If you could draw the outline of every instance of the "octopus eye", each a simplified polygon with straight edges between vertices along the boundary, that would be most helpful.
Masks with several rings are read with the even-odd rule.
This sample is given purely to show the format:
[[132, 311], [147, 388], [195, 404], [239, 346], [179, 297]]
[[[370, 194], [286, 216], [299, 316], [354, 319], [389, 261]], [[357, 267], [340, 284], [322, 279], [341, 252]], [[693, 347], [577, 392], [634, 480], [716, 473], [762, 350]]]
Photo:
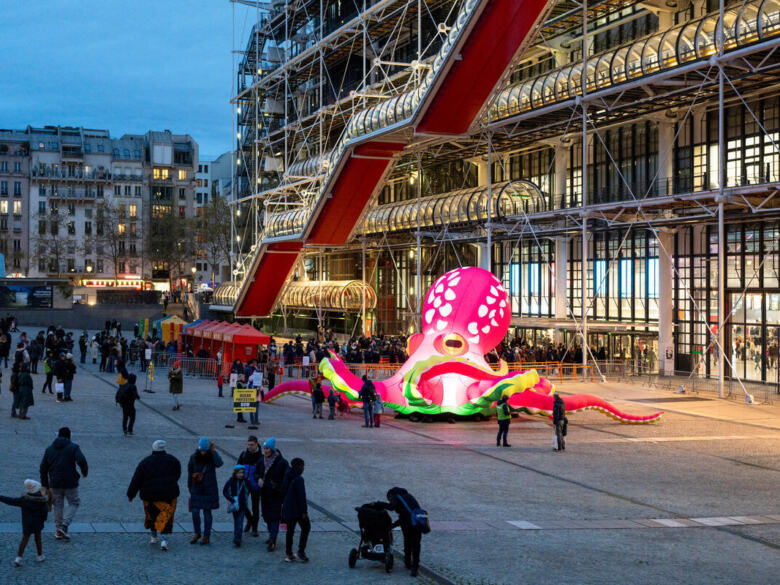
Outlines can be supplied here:
[[465, 339], [460, 335], [456, 333], [451, 333], [442, 336], [437, 339], [434, 344], [437, 350], [438, 350], [443, 354], [454, 356], [458, 356], [466, 353], [468, 347]]

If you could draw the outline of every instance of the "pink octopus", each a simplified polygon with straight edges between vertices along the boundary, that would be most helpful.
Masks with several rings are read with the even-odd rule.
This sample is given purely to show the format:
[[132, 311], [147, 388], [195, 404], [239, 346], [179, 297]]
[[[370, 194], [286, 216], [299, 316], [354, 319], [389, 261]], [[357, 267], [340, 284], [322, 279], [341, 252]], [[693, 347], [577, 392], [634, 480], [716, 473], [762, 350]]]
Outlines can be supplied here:
[[[539, 377], [536, 371], [508, 372], [507, 364], [501, 361], [497, 371], [489, 366], [483, 356], [504, 339], [512, 318], [507, 291], [493, 274], [476, 266], [454, 269], [438, 278], [429, 289], [422, 310], [422, 333], [413, 334], [408, 341], [409, 358], [394, 375], [385, 380], [374, 382], [376, 391], [387, 406], [401, 413], [471, 415], [475, 414], [488, 415], [495, 411], [495, 402], [503, 395], [507, 396], [512, 410], [549, 416], [552, 412], [554, 387], [549, 381]], [[568, 413], [591, 409], [598, 410], [624, 423], [644, 423], [658, 421], [664, 413], [642, 416], [623, 413], [601, 398], [586, 393], [562, 397]], [[338, 356], [333, 354], [321, 361], [320, 370], [332, 386], [351, 402], [357, 403], [363, 381], [351, 372]], [[266, 402], [285, 394], [310, 392], [308, 381], [293, 380], [281, 384], [266, 395]]]

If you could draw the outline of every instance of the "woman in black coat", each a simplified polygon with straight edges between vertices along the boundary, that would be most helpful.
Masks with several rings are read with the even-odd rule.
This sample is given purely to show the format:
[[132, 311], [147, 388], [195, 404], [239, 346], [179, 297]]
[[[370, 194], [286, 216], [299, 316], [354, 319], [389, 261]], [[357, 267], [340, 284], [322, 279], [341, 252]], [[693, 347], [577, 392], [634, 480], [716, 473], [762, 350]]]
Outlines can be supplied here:
[[204, 529], [201, 544], [207, 546], [210, 542], [210, 537], [212, 526], [212, 510], [218, 509], [220, 504], [219, 488], [215, 469], [224, 465], [219, 453], [215, 451], [214, 446], [206, 437], [201, 437], [198, 443], [198, 450], [190, 457], [188, 465], [188, 486], [190, 493], [190, 505], [192, 513], [194, 533], [190, 543], [195, 545], [201, 538], [200, 510], [203, 510]]
[[285, 476], [289, 467], [287, 461], [282, 457], [281, 452], [275, 448], [275, 440], [272, 436], [263, 445], [264, 456], [258, 463], [256, 470], [257, 482], [260, 487], [261, 513], [270, 535], [266, 542], [268, 551], [275, 550], [281, 517], [282, 505], [284, 500], [283, 485]]

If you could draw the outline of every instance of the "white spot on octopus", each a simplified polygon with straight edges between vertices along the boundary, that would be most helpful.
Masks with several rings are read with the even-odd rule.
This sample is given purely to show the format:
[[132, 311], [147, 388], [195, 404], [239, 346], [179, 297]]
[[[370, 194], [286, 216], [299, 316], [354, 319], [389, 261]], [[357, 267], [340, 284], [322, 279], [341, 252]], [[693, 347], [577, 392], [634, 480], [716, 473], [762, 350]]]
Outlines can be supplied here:
[[476, 322], [470, 322], [467, 327], [467, 329], [471, 334], [476, 335], [478, 332], [478, 326]]
[[443, 320], [438, 320], [436, 325], [438, 330], [441, 330], [448, 326], [448, 322]]
[[488, 310], [487, 306], [485, 305], [480, 305], [478, 309], [478, 314], [479, 318], [483, 317], [487, 314]]
[[435, 309], [431, 308], [432, 309], [427, 310], [425, 315], [425, 319], [426, 323], [430, 324], [432, 320], [433, 316], [435, 312]]
[[439, 312], [442, 317], [446, 317], [449, 316], [452, 311], [452, 306], [449, 302], [439, 308]]
[[444, 298], [448, 301], [451, 301], [455, 299], [456, 295], [454, 291], [451, 288], [446, 290], [444, 294]]

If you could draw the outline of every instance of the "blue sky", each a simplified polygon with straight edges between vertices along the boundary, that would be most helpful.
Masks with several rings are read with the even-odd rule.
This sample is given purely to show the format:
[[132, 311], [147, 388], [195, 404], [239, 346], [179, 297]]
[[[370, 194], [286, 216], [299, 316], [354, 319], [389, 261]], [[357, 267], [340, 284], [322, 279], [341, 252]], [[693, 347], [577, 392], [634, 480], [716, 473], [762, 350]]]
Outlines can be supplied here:
[[[0, 0], [0, 127], [22, 129], [28, 124], [36, 126], [55, 124], [107, 129], [115, 136], [164, 129], [192, 135], [200, 146], [201, 158], [215, 157], [231, 148], [232, 126], [230, 100], [232, 82], [233, 17], [234, 5], [227, 0], [36, 0]], [[235, 9], [236, 42], [244, 43], [255, 13], [237, 5]]]

